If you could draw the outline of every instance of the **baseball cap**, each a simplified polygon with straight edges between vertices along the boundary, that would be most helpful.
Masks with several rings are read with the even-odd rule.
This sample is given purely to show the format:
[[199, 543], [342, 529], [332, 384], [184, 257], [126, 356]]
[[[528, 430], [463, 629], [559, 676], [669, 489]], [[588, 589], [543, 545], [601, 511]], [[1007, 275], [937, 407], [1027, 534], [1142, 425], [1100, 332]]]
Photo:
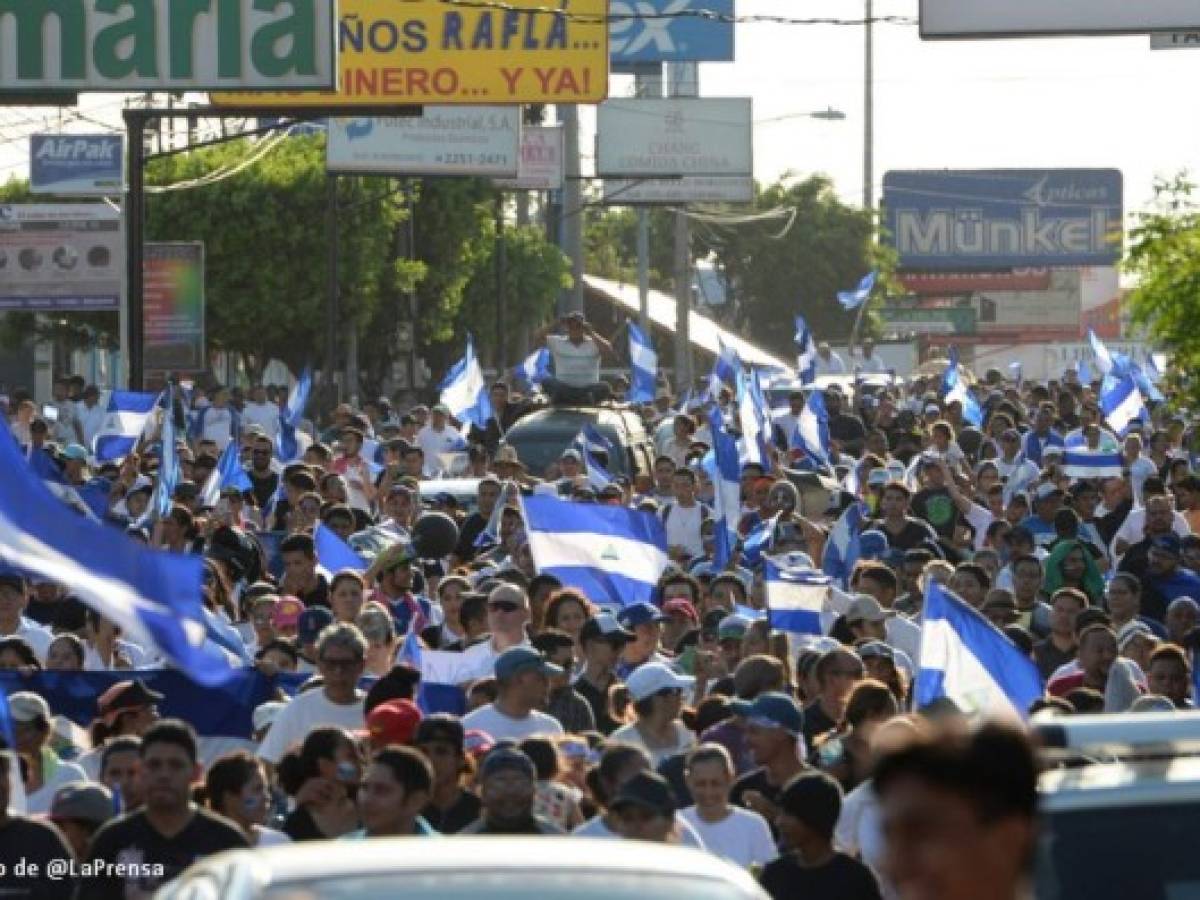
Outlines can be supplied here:
[[576, 450], [572, 449], [565, 449], [560, 456], [560, 460], [572, 460], [576, 462], [582, 462], [582, 455]]
[[432, 407], [431, 412], [450, 416], [451, 414], [449, 407], [447, 405], [439, 403]]
[[877, 623], [885, 621], [887, 616], [880, 604], [872, 596], [860, 594], [856, 596], [847, 609], [845, 615], [845, 619], [847, 623], [859, 622], [863, 621]]
[[396, 744], [406, 745], [412, 742], [422, 718], [421, 710], [409, 699], [394, 699], [376, 706], [366, 718], [367, 731], [373, 745], [380, 747]]
[[1037, 487], [1034, 493], [1034, 499], [1037, 501], [1045, 500], [1055, 495], [1062, 495], [1062, 490], [1056, 484], [1050, 483], [1043, 483]]
[[685, 598], [678, 597], [667, 601], [663, 604], [662, 612], [667, 615], [681, 615], [688, 619], [692, 623], [698, 624], [699, 620], [698, 613], [693, 603]]
[[1181, 542], [1178, 536], [1172, 533], [1170, 533], [1153, 538], [1151, 545], [1151, 549], [1177, 557], [1181, 555]]
[[97, 702], [99, 714], [103, 717], [114, 716], [119, 712], [153, 705], [162, 700], [164, 695], [149, 689], [140, 681], [122, 681], [114, 684], [99, 697]]
[[1154, 637], [1154, 633], [1148, 625], [1140, 620], [1134, 619], [1121, 627], [1117, 633], [1117, 644], [1119, 652], [1123, 652], [1134, 639], [1138, 637]]
[[11, 694], [8, 699], [10, 714], [13, 721], [19, 723], [28, 723], [40, 719], [48, 724], [52, 716], [50, 709], [46, 701], [40, 696], [31, 692], [22, 691]]
[[676, 811], [676, 802], [671, 786], [664, 778], [656, 773], [644, 771], [636, 774], [623, 784], [609, 804], [609, 808], [615, 811], [623, 808], [634, 807], [645, 809], [667, 818], [673, 818]]
[[752, 701], [736, 700], [731, 702], [730, 707], [736, 715], [746, 718], [749, 723], [760, 727], [781, 729], [792, 735], [799, 735], [803, 729], [803, 712], [793, 698], [781, 692], [767, 692], [760, 695]]
[[82, 445], [73, 443], [67, 445], [62, 451], [63, 459], [87, 462], [88, 457], [88, 452]]
[[878, 529], [866, 529], [860, 535], [860, 556], [870, 558], [877, 558], [883, 555], [888, 549], [888, 541], [886, 535]]
[[275, 604], [272, 615], [272, 624], [276, 627], [293, 627], [298, 625], [300, 617], [305, 610], [303, 602], [294, 596], [284, 596]]
[[88, 782], [81, 782], [65, 785], [56, 792], [53, 798], [49, 815], [50, 820], [71, 820], [87, 822], [99, 826], [115, 816], [115, 809], [112, 794], [108, 788], [100, 784]]
[[464, 753], [469, 754], [473, 759], [477, 759], [489, 753], [495, 745], [495, 741], [489, 733], [479, 729], [469, 729], [464, 732], [463, 739], [463, 747]]
[[496, 678], [502, 681], [512, 678], [524, 671], [536, 670], [547, 676], [560, 675], [564, 673], [560, 667], [548, 662], [541, 654], [534, 650], [524, 647], [515, 647], [505, 651], [497, 657], [494, 668]]
[[623, 643], [633, 640], [635, 636], [630, 632], [625, 630], [613, 615], [609, 613], [599, 613], [585, 621], [580, 632], [580, 640], [581, 644], [594, 640], [604, 640]]
[[670, 689], [687, 689], [693, 686], [695, 678], [678, 674], [664, 663], [650, 662], [640, 666], [631, 673], [626, 680], [626, 685], [634, 702], [646, 699], [663, 690]]
[[718, 640], [743, 638], [750, 625], [750, 620], [740, 614], [732, 614], [723, 618], [718, 625]]
[[517, 771], [527, 776], [532, 780], [536, 780], [536, 768], [529, 756], [514, 747], [506, 745], [493, 748], [484, 758], [480, 772], [481, 780], [503, 771]]
[[1015, 620], [1019, 613], [1014, 597], [1008, 591], [994, 592], [985, 600], [980, 609], [984, 613], [993, 612], [1006, 614]]
[[300, 644], [308, 644], [315, 643], [321, 631], [326, 627], [333, 623], [333, 616], [330, 610], [324, 607], [313, 607], [304, 610], [299, 616], [297, 624], [298, 636]]
[[443, 713], [438, 713], [422, 718], [417, 726], [413, 742], [417, 745], [439, 742], [448, 744], [458, 749], [459, 754], [463, 752], [465, 741], [465, 732], [460, 719], [449, 714]]
[[624, 607], [618, 615], [618, 620], [625, 628], [632, 628], [644, 624], [663, 621], [664, 617], [659, 609], [649, 602], [642, 601]]

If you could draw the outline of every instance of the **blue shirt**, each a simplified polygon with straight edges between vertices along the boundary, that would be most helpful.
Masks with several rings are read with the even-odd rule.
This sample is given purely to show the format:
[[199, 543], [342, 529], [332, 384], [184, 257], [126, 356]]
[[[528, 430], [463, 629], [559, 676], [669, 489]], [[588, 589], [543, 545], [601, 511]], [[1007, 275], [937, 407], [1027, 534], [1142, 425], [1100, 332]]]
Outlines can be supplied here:
[[1026, 529], [1032, 534], [1036, 546], [1044, 547], [1054, 542], [1058, 536], [1053, 523], [1031, 514], [1019, 522], [1019, 526]]
[[1053, 430], [1048, 431], [1045, 436], [1039, 436], [1035, 431], [1031, 430], [1026, 433], [1022, 443], [1023, 451], [1026, 458], [1041, 467], [1043, 452], [1047, 446], [1060, 447], [1065, 447], [1064, 437]]

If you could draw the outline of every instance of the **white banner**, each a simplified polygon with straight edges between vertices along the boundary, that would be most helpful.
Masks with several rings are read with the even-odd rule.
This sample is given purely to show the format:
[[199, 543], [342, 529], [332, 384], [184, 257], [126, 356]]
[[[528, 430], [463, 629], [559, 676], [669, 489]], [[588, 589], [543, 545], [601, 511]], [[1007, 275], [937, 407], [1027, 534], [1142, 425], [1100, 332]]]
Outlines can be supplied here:
[[1186, 31], [1200, 29], [1200, 5], [1193, 0], [1087, 0], [1003, 0], [920, 0], [920, 34], [925, 39], [948, 38], [1011, 37], [1046, 35], [1134, 34], [1158, 31]]
[[636, 178], [707, 177], [753, 176], [752, 101], [748, 98], [671, 98], [667, 99], [623, 99], [606, 101], [598, 107], [596, 171], [600, 177]]
[[690, 203], [751, 203], [754, 196], [754, 182], [752, 177], [730, 177], [688, 177], [673, 179], [649, 179], [645, 180], [611, 179], [605, 180], [602, 185], [603, 203], [610, 205], [621, 206]]

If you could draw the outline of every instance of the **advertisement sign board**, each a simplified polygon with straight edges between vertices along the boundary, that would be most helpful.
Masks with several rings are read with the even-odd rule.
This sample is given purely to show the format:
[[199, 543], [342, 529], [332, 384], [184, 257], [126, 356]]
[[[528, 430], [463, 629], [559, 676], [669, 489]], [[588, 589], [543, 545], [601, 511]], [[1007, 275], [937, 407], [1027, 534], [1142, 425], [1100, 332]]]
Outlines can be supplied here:
[[1155, 31], [1183, 31], [1200, 29], [1200, 6], [1192, 0], [1140, 0], [1134, 4], [1126, 0], [1090, 0], [1082, 3], [1077, 0], [1009, 0], [999, 3], [994, 0], [920, 0], [920, 31], [922, 39], [1014, 37], [1048, 35], [1142, 34]]
[[632, 63], [654, 63], [688, 61], [734, 61], [734, 0], [610, 0], [610, 55], [615, 70]]
[[55, 312], [119, 310], [124, 285], [125, 260], [121, 218], [118, 211], [104, 204], [32, 204], [0, 205], [0, 310], [19, 310]]
[[608, 96], [608, 57], [607, 0], [570, 0], [570, 16], [547, 13], [545, 0], [507, 0], [503, 3], [447, 3], [440, 0], [409, 0], [399, 3], [380, 3], [375, 0], [340, 0], [338, 75], [334, 91], [260, 94], [216, 93], [210, 97], [214, 105], [283, 108], [326, 107], [371, 107], [436, 104], [596, 103]]
[[995, 272], [950, 272], [946, 273], [920, 272], [899, 273], [897, 279], [907, 292], [923, 296], [952, 296], [970, 294], [982, 291], [1034, 291], [1045, 290], [1050, 286], [1051, 270], [1047, 268], [1029, 268]]
[[1026, 267], [1112, 265], [1119, 259], [1122, 247], [1122, 175], [1113, 169], [1084, 170], [1057, 169], [1053, 170], [989, 170], [889, 171], [884, 178], [885, 222], [889, 240], [898, 251], [901, 269], [952, 271], [1009, 269]]
[[937, 308], [919, 308], [883, 307], [879, 310], [884, 323], [884, 330], [889, 333], [938, 334], [948, 334], [969, 335], [975, 333], [977, 317], [975, 309], [971, 307]]
[[495, 183], [498, 187], [508, 190], [559, 190], [563, 186], [565, 174], [564, 129], [560, 126], [523, 126], [520, 142], [517, 178], [513, 179], [497, 179]]
[[295, 0], [285, 3], [239, 0], [184, 2], [180, 0], [142, 0], [136, 3], [107, 0], [6, 0], [0, 3], [0, 92], [17, 91], [82, 90], [96, 92], [226, 90], [280, 90], [329, 89], [335, 85], [335, 0]]
[[204, 244], [197, 242], [146, 243], [144, 254], [144, 365], [147, 370], [170, 372], [201, 371], [206, 368], [205, 341]]
[[606, 205], [624, 206], [687, 203], [752, 203], [754, 196], [754, 182], [752, 177], [708, 177], [698, 176], [669, 179], [650, 179], [644, 180], [606, 179], [602, 184], [602, 200]]
[[124, 138], [120, 135], [32, 135], [30, 139], [30, 189], [32, 193], [84, 196], [95, 195], [102, 196], [119, 195], [123, 189]]
[[979, 310], [979, 333], [1006, 332], [1018, 337], [1031, 337], [1035, 334], [1042, 334], [1049, 338], [1078, 337], [1081, 308], [1081, 280], [1079, 268], [1058, 268], [1053, 271], [1051, 281], [1044, 290], [990, 290], [976, 293], [973, 299]]
[[328, 132], [327, 167], [330, 172], [421, 175], [473, 175], [499, 177], [518, 176], [521, 126], [519, 107], [426, 107], [420, 117], [330, 119]]
[[752, 101], [748, 98], [671, 98], [667, 99], [624, 99], [607, 101], [598, 108], [596, 170], [599, 177], [640, 178], [660, 178], [676, 176], [751, 176], [753, 172]]

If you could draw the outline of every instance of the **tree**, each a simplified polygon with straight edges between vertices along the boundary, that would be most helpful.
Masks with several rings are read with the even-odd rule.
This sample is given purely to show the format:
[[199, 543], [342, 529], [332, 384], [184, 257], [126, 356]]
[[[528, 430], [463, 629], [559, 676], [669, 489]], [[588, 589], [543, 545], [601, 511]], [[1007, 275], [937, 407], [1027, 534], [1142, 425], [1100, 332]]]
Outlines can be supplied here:
[[[1196, 327], [1200, 311], [1200, 206], [1192, 199], [1197, 187], [1184, 173], [1169, 180], [1159, 180], [1155, 186], [1155, 209], [1140, 214], [1130, 236], [1131, 243], [1123, 266], [1138, 282], [1127, 301], [1134, 325], [1143, 328], [1150, 339], [1169, 353], [1174, 374], [1196, 372], [1200, 367], [1200, 331]], [[1181, 384], [1190, 405], [1200, 401], [1200, 382], [1191, 377]]]
[[[584, 229], [585, 270], [588, 274], [632, 285], [637, 282], [637, 211], [629, 208], [602, 208], [589, 212]], [[649, 272], [651, 289], [672, 291], [674, 278], [674, 216], [668, 209], [653, 206], [650, 211], [650, 249]]]

